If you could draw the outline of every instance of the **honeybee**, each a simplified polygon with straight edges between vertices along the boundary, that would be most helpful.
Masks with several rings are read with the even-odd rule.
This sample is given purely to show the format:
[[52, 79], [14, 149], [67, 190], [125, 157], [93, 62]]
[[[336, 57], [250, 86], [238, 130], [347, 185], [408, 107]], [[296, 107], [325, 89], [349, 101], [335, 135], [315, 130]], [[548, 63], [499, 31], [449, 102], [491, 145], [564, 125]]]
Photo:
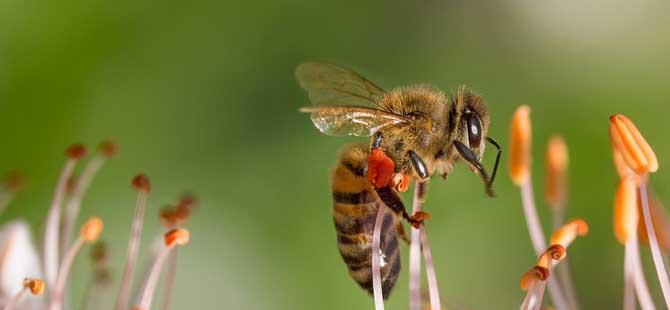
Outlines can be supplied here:
[[[410, 216], [398, 195], [398, 191], [404, 191], [410, 179], [425, 182], [434, 174], [446, 177], [452, 171], [454, 163], [462, 159], [482, 178], [487, 195], [494, 196], [492, 188], [500, 157], [500, 146], [488, 136], [489, 116], [483, 99], [464, 86], [458, 88], [454, 96], [448, 98], [442, 91], [427, 85], [415, 85], [385, 90], [351, 70], [329, 63], [308, 62], [299, 65], [296, 70], [296, 77], [299, 83], [308, 93], [312, 106], [301, 108], [301, 112], [310, 113], [313, 124], [322, 133], [334, 136], [371, 136], [370, 145], [357, 144], [344, 147], [340, 152], [337, 164], [332, 174], [333, 216], [337, 233], [338, 249], [353, 279], [372, 295], [371, 247], [376, 214], [381, 204], [388, 207], [383, 217], [380, 252], [383, 296], [387, 299], [400, 273], [399, 237], [405, 239], [401, 218], [416, 227], [421, 223], [421, 215]], [[492, 174], [488, 174], [481, 163], [486, 141], [495, 146], [498, 151]]]

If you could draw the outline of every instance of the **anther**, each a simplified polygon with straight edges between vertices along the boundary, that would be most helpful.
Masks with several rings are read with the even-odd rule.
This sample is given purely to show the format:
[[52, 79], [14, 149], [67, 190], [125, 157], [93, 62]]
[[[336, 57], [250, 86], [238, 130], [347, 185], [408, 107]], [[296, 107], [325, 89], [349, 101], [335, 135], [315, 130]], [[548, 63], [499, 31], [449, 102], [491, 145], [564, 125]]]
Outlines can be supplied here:
[[530, 175], [529, 170], [531, 158], [530, 150], [531, 146], [531, 132], [530, 107], [523, 105], [518, 108], [514, 114], [511, 125], [510, 170], [510, 175], [513, 182], [519, 186], [528, 181]]
[[103, 229], [103, 222], [100, 218], [96, 217], [92, 217], [85, 223], [81, 230], [81, 236], [85, 243], [94, 243], [99, 237]]
[[72, 144], [66, 151], [66, 153], [67, 157], [73, 160], [78, 160], [86, 156], [87, 152], [86, 148], [81, 144]]
[[622, 157], [628, 166], [638, 174], [643, 175], [647, 173], [657, 171], [658, 167], [658, 162], [654, 152], [637, 128], [627, 117], [618, 114], [610, 117], [610, 122], [609, 131], [613, 146], [616, 149], [621, 153]]
[[139, 174], [134, 177], [132, 181], [132, 185], [136, 190], [141, 191], [146, 193], [150, 192], [150, 182], [148, 178], [145, 174]]

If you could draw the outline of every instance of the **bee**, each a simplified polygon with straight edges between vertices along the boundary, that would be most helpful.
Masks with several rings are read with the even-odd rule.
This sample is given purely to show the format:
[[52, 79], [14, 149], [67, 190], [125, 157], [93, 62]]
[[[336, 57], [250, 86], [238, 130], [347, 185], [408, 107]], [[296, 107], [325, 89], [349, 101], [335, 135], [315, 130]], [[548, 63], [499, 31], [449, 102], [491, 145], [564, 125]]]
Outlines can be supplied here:
[[[372, 281], [371, 254], [373, 230], [377, 211], [381, 205], [388, 207], [383, 217], [380, 250], [383, 297], [388, 297], [397, 280], [401, 268], [398, 239], [406, 239], [401, 221], [405, 220], [417, 228], [425, 214], [408, 214], [397, 192], [406, 190], [409, 180], [417, 180], [424, 185], [431, 176], [436, 174], [446, 179], [456, 162], [463, 160], [482, 178], [487, 195], [494, 196], [492, 186], [498, 166], [501, 152], [500, 147], [495, 140], [487, 136], [489, 127], [489, 115], [482, 98], [464, 86], [457, 89], [455, 95], [448, 97], [439, 89], [426, 85], [400, 87], [387, 91], [353, 71], [330, 63], [307, 62], [299, 65], [296, 70], [296, 77], [299, 83], [308, 93], [312, 106], [301, 108], [301, 112], [309, 113], [314, 126], [322, 133], [333, 136], [349, 135], [371, 137], [369, 145], [356, 144], [344, 147], [340, 152], [337, 163], [331, 177], [331, 185], [333, 200], [333, 217], [337, 234], [338, 249], [353, 279], [372, 295]], [[498, 149], [492, 175], [488, 174], [481, 162], [486, 140]]]

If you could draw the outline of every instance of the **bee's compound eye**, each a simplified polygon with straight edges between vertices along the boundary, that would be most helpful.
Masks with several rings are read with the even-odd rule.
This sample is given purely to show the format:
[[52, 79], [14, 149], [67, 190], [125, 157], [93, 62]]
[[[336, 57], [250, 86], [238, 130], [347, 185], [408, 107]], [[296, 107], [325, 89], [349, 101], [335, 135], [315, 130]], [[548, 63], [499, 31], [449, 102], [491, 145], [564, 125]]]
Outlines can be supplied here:
[[479, 118], [476, 114], [470, 113], [465, 116], [467, 117], [466, 122], [468, 133], [469, 144], [470, 148], [476, 148], [480, 146], [482, 135], [481, 122]]

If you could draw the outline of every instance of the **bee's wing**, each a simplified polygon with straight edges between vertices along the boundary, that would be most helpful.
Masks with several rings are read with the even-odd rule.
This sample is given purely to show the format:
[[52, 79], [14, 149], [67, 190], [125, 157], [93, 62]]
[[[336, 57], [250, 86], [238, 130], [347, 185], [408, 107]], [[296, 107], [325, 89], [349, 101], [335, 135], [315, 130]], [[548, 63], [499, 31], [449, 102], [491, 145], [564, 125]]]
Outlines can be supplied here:
[[328, 135], [337, 136], [351, 135], [358, 136], [369, 136], [382, 128], [390, 125], [402, 123], [408, 121], [401, 116], [372, 108], [358, 107], [328, 106], [323, 106], [319, 107], [300, 108], [300, 112], [311, 113], [312, 123], [323, 133]]
[[306, 90], [313, 105], [318, 106], [328, 105], [329, 106], [337, 105], [346, 106], [359, 106], [376, 107], [378, 98], [382, 96], [385, 92], [383, 89], [356, 73], [348, 69], [333, 64], [320, 62], [307, 62], [299, 65], [296, 69], [296, 77], [301, 87]]

